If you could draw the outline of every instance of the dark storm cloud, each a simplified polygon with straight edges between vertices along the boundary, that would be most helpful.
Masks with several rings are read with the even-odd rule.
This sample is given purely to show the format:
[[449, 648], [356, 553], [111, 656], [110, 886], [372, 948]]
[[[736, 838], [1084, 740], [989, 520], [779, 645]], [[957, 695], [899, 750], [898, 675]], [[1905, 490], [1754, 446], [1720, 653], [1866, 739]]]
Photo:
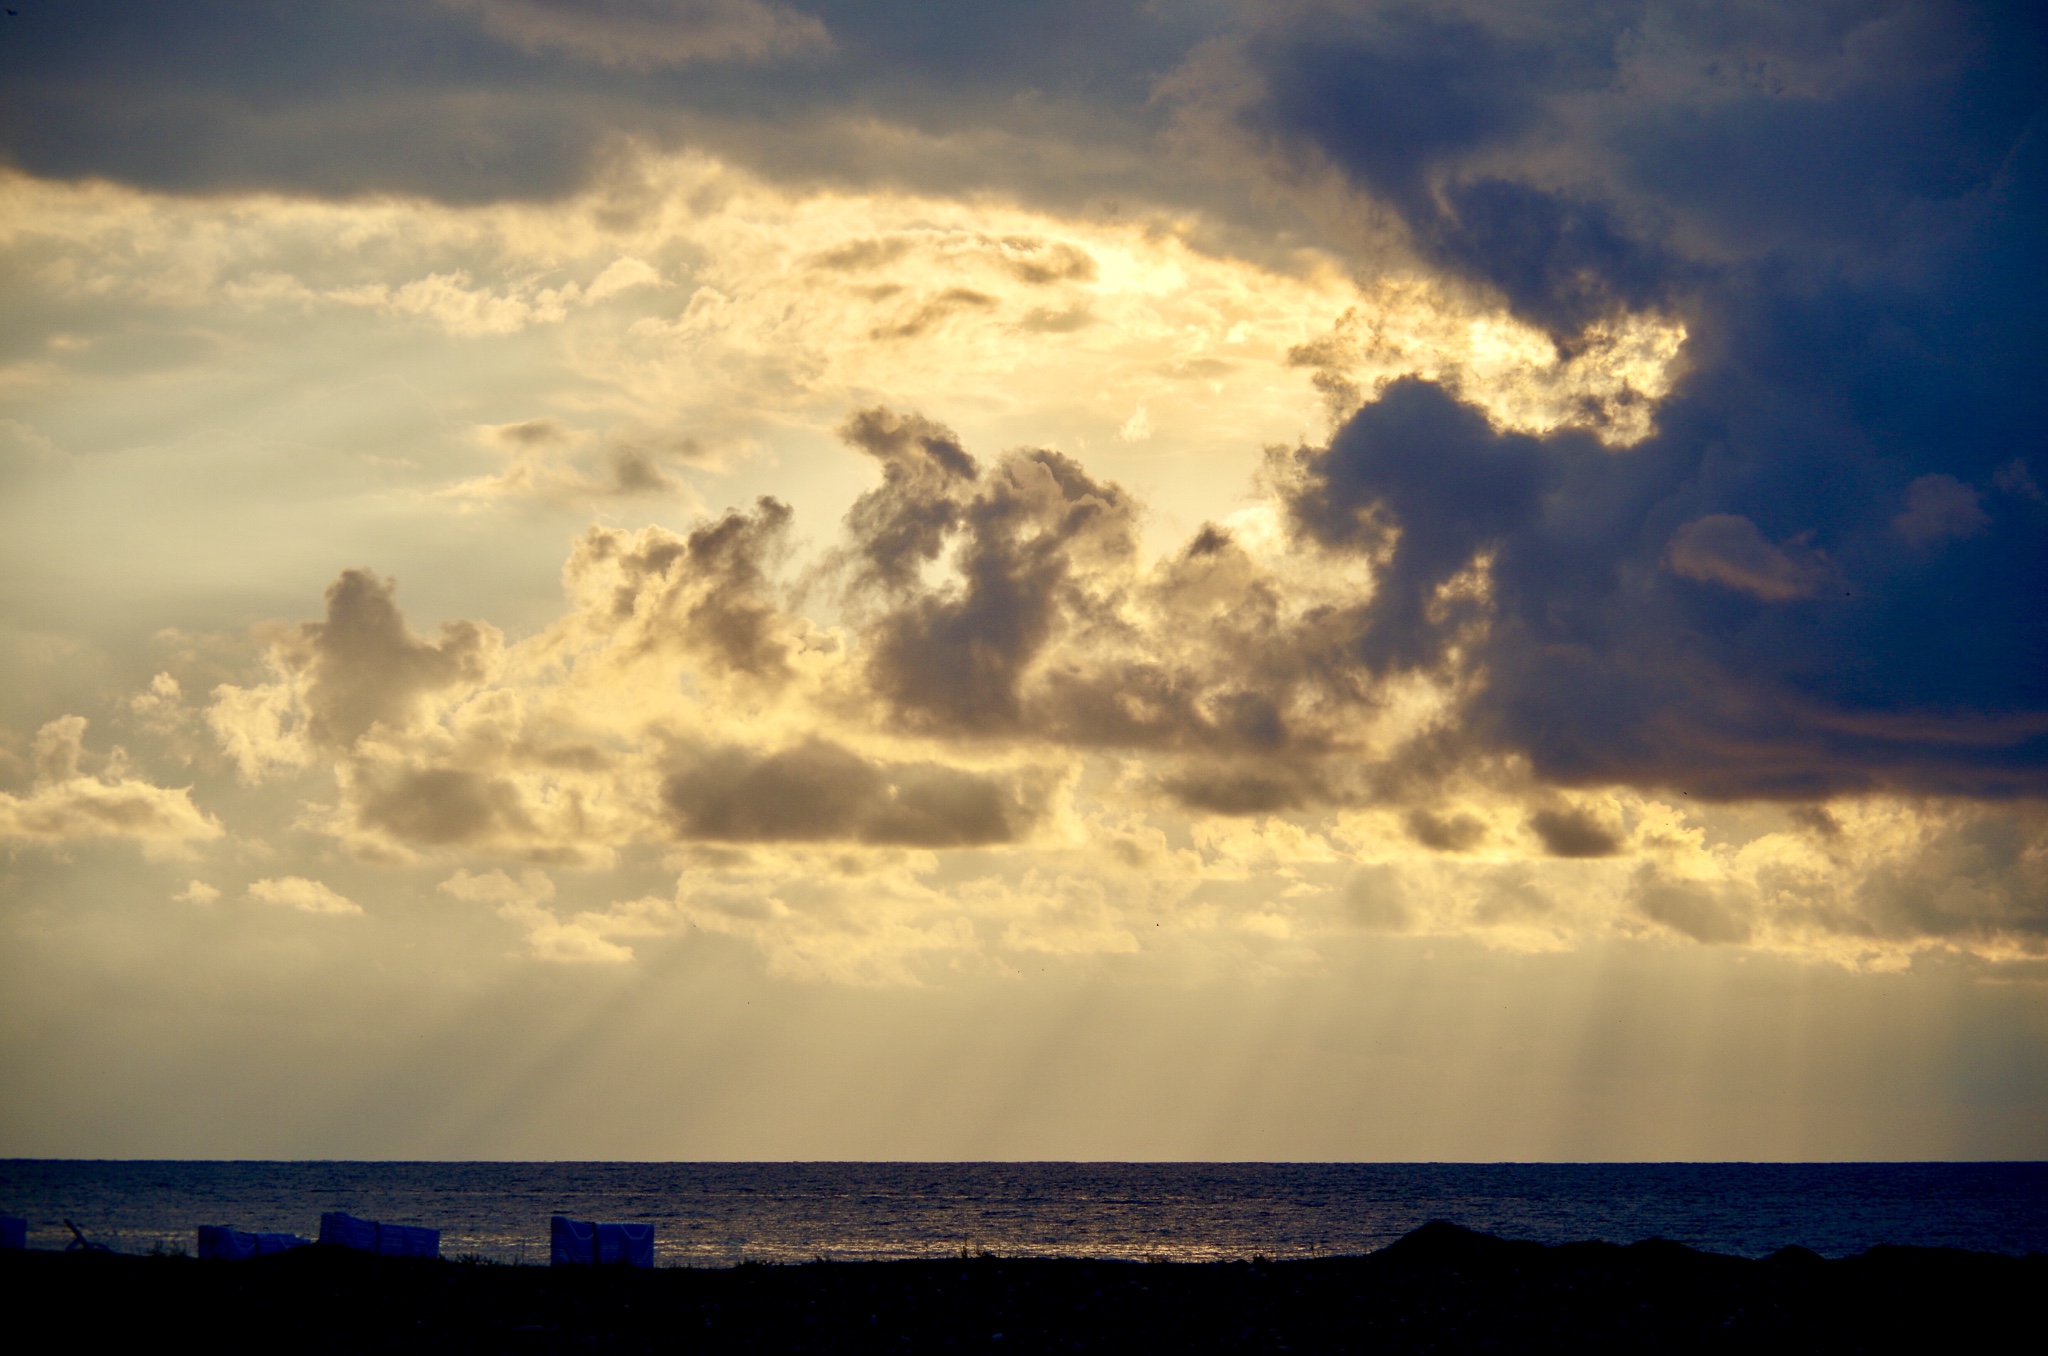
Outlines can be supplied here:
[[[1567, 345], [1612, 309], [1668, 306], [1689, 329], [1684, 371], [1645, 443], [1616, 452], [1568, 429], [1540, 438], [1498, 431], [1451, 389], [1409, 379], [1384, 388], [1323, 447], [1298, 453], [1288, 502], [1306, 536], [1380, 561], [1380, 587], [1356, 635], [1354, 654], [1377, 674], [1462, 662], [1487, 675], [1467, 732], [1480, 745], [1522, 752], [1551, 781], [1674, 784], [1704, 795], [1808, 797], [1879, 786], [1973, 795], [2040, 794], [2048, 780], [2048, 516], [2027, 488], [2043, 459], [2048, 403], [2034, 374], [2042, 332], [2044, 44], [2033, 15], [2000, 8], [1869, 4], [1818, 8], [1793, 20], [1768, 9], [1347, 7], [1288, 10], [1239, 49], [1263, 92], [1240, 109], [1241, 123], [1281, 154], [1320, 158], [1403, 223], [1420, 257], [1488, 286]], [[1467, 569], [1488, 574], [1490, 596], [1448, 586]]]
[[[831, 178], [846, 174], [845, 146], [791, 129], [874, 115], [944, 137], [970, 128], [1005, 129], [1032, 115], [1020, 98], [1091, 126], [1102, 144], [1147, 121], [1148, 79], [1170, 69], [1204, 30], [1203, 6], [1163, 12], [1138, 0], [1069, 0], [940, 7], [904, 0], [447, 0], [346, 0], [315, 6], [276, 5], [265, 0], [193, 0], [172, 6], [76, 0], [30, 7], [0, 34], [0, 156], [33, 173], [55, 177], [101, 176], [181, 192], [262, 187], [332, 195], [399, 191], [455, 202], [557, 197], [603, 171], [618, 136], [712, 149], [778, 173]], [[913, 172], [986, 182], [988, 171], [953, 162]]]
[[[1679, 394], [1667, 407], [1667, 430], [1629, 452], [1610, 452], [1579, 433], [1537, 438], [1488, 430], [1480, 413], [1440, 387], [1411, 379], [1392, 384], [1323, 447], [1297, 453], [1288, 499], [1305, 535], [1381, 559], [1379, 589], [1355, 630], [1350, 653], [1378, 675], [1462, 663], [1487, 676], [1468, 708], [1464, 734], [1475, 746], [1523, 752], [1549, 781], [1677, 786], [1708, 797], [1804, 797], [1884, 787], [1991, 796], [2048, 790], [2048, 600], [2024, 581], [2042, 577], [2046, 520], [2033, 501], [2002, 500], [1998, 518], [1936, 552], [1903, 539], [1893, 523], [1908, 480], [1898, 465], [1832, 469], [1876, 484], [1839, 498], [1826, 478], [1790, 495], [1773, 460], [1799, 454], [1784, 445], [1730, 446], [1728, 423]], [[1827, 574], [1771, 545], [1748, 517], [1696, 513], [1702, 508], [1744, 508], [1788, 537], [1836, 543]], [[1540, 819], [1531, 826], [1554, 853], [1584, 855], [1573, 835]], [[1491, 583], [1485, 594], [1446, 586], [1482, 567]], [[1685, 426], [1688, 413], [1710, 420], [1717, 439]]]
[[1642, 7], [1593, 5], [1505, 10], [1489, 15], [1484, 6], [1391, 4], [1299, 7], [1258, 28], [1245, 43], [1245, 57], [1267, 92], [1242, 111], [1243, 124], [1287, 158], [1309, 153], [1338, 167], [1376, 200], [1394, 210], [1423, 257], [1497, 287], [1517, 312], [1565, 338], [1608, 313], [1661, 301], [1684, 270], [1652, 239], [1632, 230], [1615, 204], [1571, 191], [1555, 191], [1500, 172], [1493, 153], [1552, 131], [1560, 101], [1610, 85], [1617, 72], [1617, 43]]
[[1409, 3], [1281, 6], [1268, 12], [1206, 81], [1183, 83], [1178, 94], [1191, 104], [1228, 95], [1235, 124], [1279, 164], [1331, 167], [1397, 219], [1422, 259], [1498, 290], [1513, 309], [1568, 343], [1586, 326], [1617, 310], [1688, 303], [1727, 280], [1728, 267], [1775, 251], [1808, 267], [1907, 256], [1959, 228], [1974, 200], [2008, 177], [2012, 155], [2040, 105], [2041, 36], [2037, 18], [2021, 8], [1876, 1], [1818, 6]]

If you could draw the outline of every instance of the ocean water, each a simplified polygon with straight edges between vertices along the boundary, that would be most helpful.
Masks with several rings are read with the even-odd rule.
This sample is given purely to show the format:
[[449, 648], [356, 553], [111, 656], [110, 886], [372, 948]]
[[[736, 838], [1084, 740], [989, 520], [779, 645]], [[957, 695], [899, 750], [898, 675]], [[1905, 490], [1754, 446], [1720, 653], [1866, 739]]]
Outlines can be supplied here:
[[193, 1248], [197, 1224], [314, 1234], [323, 1210], [441, 1229], [443, 1256], [544, 1263], [549, 1215], [654, 1222], [660, 1265], [906, 1258], [985, 1250], [996, 1254], [1187, 1260], [1353, 1254], [1375, 1250], [1432, 1218], [1537, 1242], [1666, 1238], [1711, 1251], [1756, 1257], [1793, 1243], [1836, 1257], [1881, 1244], [1944, 1245], [2015, 1254], [2048, 1251], [2048, 1164], [1725, 1164], [1415, 1165], [1411, 1164], [270, 1162], [0, 1160], [0, 1212], [28, 1219], [30, 1247], [59, 1248], [71, 1238], [63, 1220], [122, 1251]]

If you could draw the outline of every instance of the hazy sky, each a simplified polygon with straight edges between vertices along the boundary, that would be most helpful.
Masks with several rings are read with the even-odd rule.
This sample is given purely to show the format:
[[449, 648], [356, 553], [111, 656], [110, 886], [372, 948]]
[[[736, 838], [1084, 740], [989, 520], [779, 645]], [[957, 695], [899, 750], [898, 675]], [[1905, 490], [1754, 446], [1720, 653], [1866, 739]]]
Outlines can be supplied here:
[[1895, 1158], [2048, 1156], [2048, 202], [2048, 43], [2031, 6], [1889, 3], [726, 0], [17, 1], [0, 49], [0, 1155], [767, 1158]]

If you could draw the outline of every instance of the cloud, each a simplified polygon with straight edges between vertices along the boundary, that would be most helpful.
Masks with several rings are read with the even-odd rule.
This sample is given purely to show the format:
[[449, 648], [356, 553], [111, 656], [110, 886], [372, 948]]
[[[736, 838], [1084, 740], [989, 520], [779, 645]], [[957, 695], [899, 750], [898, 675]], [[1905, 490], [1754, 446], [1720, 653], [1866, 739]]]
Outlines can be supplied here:
[[955, 515], [962, 528], [954, 561], [962, 583], [957, 588], [919, 590], [900, 602], [896, 596], [873, 624], [868, 676], [878, 693], [912, 724], [935, 728], [998, 729], [1023, 719], [1022, 678], [1065, 615], [1087, 613], [1100, 598], [1096, 580], [1127, 570], [1136, 550], [1135, 506], [1118, 486], [1092, 480], [1076, 462], [1055, 451], [1040, 449], [1009, 454], [982, 476], [957, 475], [943, 482], [904, 479], [863, 496], [854, 506], [853, 519], [934, 521]]
[[[990, 201], [914, 196], [889, 187], [786, 190], [701, 153], [667, 155], [622, 149], [617, 176], [564, 202], [453, 209], [414, 198], [314, 202], [238, 194], [225, 214], [214, 202], [12, 177], [0, 182], [17, 228], [7, 247], [39, 304], [48, 380], [106, 381], [91, 352], [60, 346], [70, 329], [94, 330], [111, 304], [175, 349], [196, 329], [230, 342], [268, 346], [278, 326], [298, 327], [329, 361], [351, 364], [379, 351], [406, 373], [403, 390], [453, 383], [469, 393], [471, 439], [429, 431], [381, 476], [457, 512], [495, 515], [528, 502], [619, 513], [644, 496], [699, 512], [707, 475], [748, 465], [803, 427], [825, 428], [890, 391], [916, 392], [925, 408], [968, 412], [991, 448], [1033, 438], [1070, 450], [1111, 439], [1142, 403], [1155, 446], [1216, 465], [1323, 423], [1318, 384], [1348, 413], [1381, 381], [1411, 371], [1450, 381], [1505, 426], [1535, 431], [1580, 424], [1625, 444], [1644, 433], [1685, 331], [1659, 317], [1630, 317], [1565, 360], [1540, 331], [1427, 278], [1352, 280], [1321, 255], [1260, 263], [1214, 250], [1177, 218], [1047, 213]], [[934, 301], [957, 291], [984, 298], [886, 341]], [[561, 363], [566, 382], [533, 383], [533, 363]], [[1179, 497], [1218, 499], [1205, 473]], [[986, 398], [991, 372], [1004, 373], [1002, 400]], [[520, 442], [510, 431], [531, 426], [552, 435]]]
[[1807, 552], [1804, 562], [1765, 540], [1752, 521], [1736, 515], [1716, 513], [1683, 525], [1672, 537], [1665, 557], [1673, 573], [1749, 594], [1765, 602], [1780, 602], [1812, 594], [1824, 577], [1824, 565]]
[[1994, 485], [2007, 493], [2038, 501], [2048, 498], [2034, 480], [2024, 458], [2016, 458], [1997, 468], [1993, 476]]
[[1645, 868], [1634, 885], [1634, 903], [1644, 916], [1698, 942], [1713, 944], [1746, 943], [1753, 933], [1741, 907], [1726, 900], [1715, 889], [1692, 882], [1663, 880], [1651, 869]]
[[[1374, 596], [1358, 609], [1353, 652], [1376, 674], [1485, 672], [1469, 699], [1465, 739], [1529, 758], [1540, 777], [1555, 783], [1669, 785], [1716, 797], [1801, 796], [1882, 786], [1994, 796], [2042, 787], [2047, 693], [2009, 645], [2040, 606], [1989, 561], [1953, 563], [1977, 581], [1962, 606], [1991, 631], [1972, 631], [1944, 612], [1929, 559], [1895, 553], [1896, 527], [1882, 499], [1836, 497], [1809, 483], [1772, 494], [1775, 478], [1727, 483], [1717, 492], [1731, 512], [1698, 513], [1713, 481], [1715, 446], [1690, 425], [1715, 416], [1681, 393], [1672, 400], [1686, 418], [1619, 457], [1573, 429], [1537, 436], [1500, 430], [1450, 390], [1411, 378], [1390, 383], [1320, 448], [1303, 448], [1276, 461], [1277, 482], [1296, 527], [1319, 545], [1373, 562]], [[1942, 670], [1927, 664], [1926, 636], [1943, 634], [1967, 662]], [[1975, 505], [1943, 487], [1927, 512], [1960, 524]], [[1800, 525], [1774, 546], [1756, 520], [1765, 515]], [[1659, 575], [1715, 585], [1693, 597], [1680, 594]], [[2006, 723], [1986, 726], [1987, 706]], [[1844, 548], [1824, 552], [1825, 532]]]
[[1615, 835], [1582, 810], [1545, 808], [1531, 814], [1527, 825], [1542, 844], [1545, 851], [1554, 857], [1581, 858], [1612, 856], [1621, 850], [1621, 844]]
[[[349, 571], [328, 594], [328, 620], [271, 630], [272, 684], [219, 690], [210, 715], [229, 752], [284, 738], [294, 754], [251, 764], [264, 777], [327, 768], [340, 794], [299, 821], [371, 861], [500, 859], [521, 866], [450, 876], [445, 894], [496, 906], [538, 961], [626, 963], [643, 943], [711, 933], [751, 945], [775, 973], [841, 983], [910, 983], [934, 965], [1146, 949], [1148, 910], [1169, 909], [1217, 946], [1312, 947], [1362, 929], [1476, 937], [1492, 945], [1554, 949], [1609, 935], [1734, 944], [1889, 966], [1932, 948], [2007, 958], [2039, 950], [2038, 853], [1965, 846], [2022, 842], [2036, 811], [1861, 792], [1816, 808], [1812, 787], [1855, 775], [1905, 781], [2040, 737], [2035, 725], [1875, 727], [1783, 699], [1777, 748], [1716, 751], [1756, 713], [1729, 706], [1698, 657], [1718, 620], [1759, 616], [1754, 588], [1674, 594], [1671, 537], [1707, 515], [1673, 512], [1660, 530], [1633, 529], [1625, 621], [1695, 638], [1687, 661], [1662, 669], [1617, 649], [1666, 703], [1588, 700], [1584, 725], [1536, 729], [1612, 766], [1646, 760], [1602, 788], [1555, 774], [1517, 712], [1556, 646], [1528, 638], [1582, 582], [1541, 507], [1579, 475], [1641, 473], [1589, 435], [1504, 433], [1437, 386], [1394, 384], [1324, 446], [1278, 457], [1270, 504], [1148, 560], [1135, 544], [1136, 501], [1070, 459], [1029, 447], [984, 460], [931, 418], [872, 407], [841, 426], [849, 446], [876, 469], [821, 564], [798, 569], [783, 546], [795, 514], [773, 499], [677, 531], [591, 528], [563, 570], [570, 607], [555, 623], [512, 645], [479, 622], [414, 633], [388, 580]], [[603, 865], [644, 846], [674, 854], [676, 892], [563, 911], [541, 865]], [[1754, 810], [1658, 800], [1656, 785], [1688, 780], [1705, 790], [1805, 797], [1758, 827]], [[831, 627], [800, 611], [803, 581], [837, 606]], [[1698, 555], [1776, 577], [1710, 535]], [[1944, 869], [1982, 882], [1963, 894], [1930, 885]], [[1572, 658], [1620, 664], [1582, 642]]]
[[34, 780], [28, 794], [20, 796], [0, 791], [0, 838], [51, 844], [93, 839], [127, 839], [154, 851], [176, 854], [196, 843], [223, 837], [222, 824], [193, 804], [189, 788], [164, 788], [128, 774], [125, 753], [117, 747], [97, 776], [84, 771], [84, 735], [88, 722], [80, 716], [66, 716], [44, 725], [35, 737], [33, 754]]
[[360, 915], [364, 912], [360, 905], [341, 895], [320, 881], [298, 876], [286, 876], [278, 878], [262, 878], [252, 883], [247, 890], [248, 897], [261, 902], [312, 914], [341, 916]]
[[441, 0], [445, 5], [476, 14], [490, 31], [532, 52], [554, 51], [604, 67], [638, 70], [721, 61], [755, 61], [827, 51], [833, 46], [824, 26], [815, 18], [769, 0]]
[[860, 558], [858, 584], [901, 593], [912, 586], [925, 566], [936, 560], [962, 518], [959, 490], [973, 483], [981, 469], [952, 431], [915, 413], [904, 417], [882, 406], [854, 413], [840, 428], [840, 437], [878, 462], [884, 480], [880, 487], [863, 493], [848, 513], [848, 523]]
[[542, 872], [528, 868], [516, 880], [501, 869], [476, 875], [461, 869], [440, 884], [439, 891], [467, 902], [496, 903], [499, 916], [526, 929], [530, 956], [540, 960], [568, 964], [618, 964], [632, 959], [632, 948], [607, 939], [602, 915], [585, 911], [565, 921], [549, 906], [556, 893], [555, 884]]
[[268, 765], [302, 766], [313, 750], [344, 750], [378, 725], [401, 728], [409, 724], [421, 704], [439, 693], [478, 681], [489, 673], [503, 644], [496, 630], [467, 622], [450, 623], [436, 642], [411, 634], [393, 600], [392, 583], [364, 570], [347, 570], [328, 591], [326, 620], [299, 624], [270, 646], [269, 659], [281, 681], [255, 691], [226, 684], [216, 690], [208, 719], [246, 778], [259, 777]]
[[[775, 69], [776, 7], [477, 3], [306, 15], [260, 6], [236, 43], [195, 42], [173, 7], [0, 60], [12, 162], [81, 182], [6, 178], [9, 257], [48, 334], [21, 382], [85, 381], [94, 369], [54, 336], [108, 313], [251, 346], [286, 331], [461, 355], [464, 398], [437, 415], [487, 473], [418, 487], [427, 511], [493, 512], [510, 500], [693, 514], [704, 469], [839, 427], [861, 486], [836, 536], [779, 492], [681, 525], [592, 527], [569, 550], [561, 613], [510, 638], [483, 619], [415, 630], [394, 581], [362, 568], [336, 578], [323, 618], [264, 629], [258, 678], [164, 676], [123, 717], [167, 731], [198, 691], [223, 754], [295, 813], [294, 830], [370, 864], [434, 863], [454, 897], [503, 909], [537, 959], [624, 962], [646, 943], [711, 934], [754, 947], [778, 974], [907, 983], [941, 966], [1153, 949], [1165, 929], [1251, 966], [1387, 928], [1535, 949], [1616, 936], [1738, 945], [1889, 966], [1944, 948], [1990, 961], [2041, 953], [2039, 808], [2048, 756], [2041, 501], [2026, 463], [2039, 439], [2039, 45], [1997, 12], [1883, 4], [1816, 10], [1294, 4], [1241, 11], [1219, 38], [1153, 7], [1148, 47], [1129, 8], [968, 7], [944, 20], [871, 7], [822, 8], [843, 61]], [[83, 775], [81, 725], [52, 772], [0, 804], [53, 841], [113, 822], [79, 808], [121, 790], [167, 823], [217, 827], [182, 798], [118, 769]], [[1196, 513], [1133, 492], [1142, 457], [1188, 482], [1275, 444], [1247, 499]], [[542, 869], [670, 860], [676, 888], [576, 911]], [[373, 97], [335, 72], [369, 69], [367, 41], [414, 55]], [[1147, 113], [1144, 78], [1181, 63]], [[1170, 115], [1177, 160], [1149, 135]]]
[[1441, 815], [1425, 808], [1415, 808], [1408, 813], [1407, 822], [1409, 833], [1416, 841], [1435, 850], [1449, 852], [1465, 852], [1480, 845], [1487, 836], [1486, 826], [1481, 820], [1468, 814]]
[[190, 712], [183, 704], [183, 690], [177, 679], [168, 672], [160, 672], [152, 678], [150, 686], [130, 699], [129, 710], [145, 727], [165, 733], [173, 732], [189, 718]]
[[588, 446], [600, 440], [548, 417], [480, 427], [481, 442], [510, 459], [504, 471], [459, 482], [441, 491], [441, 496], [478, 505], [522, 499], [572, 505], [645, 497], [668, 497], [694, 502], [694, 493], [671, 470], [675, 463], [703, 460], [693, 440], [657, 439], [650, 445], [629, 433], [605, 438], [609, 445], [595, 452]]
[[[2024, 706], [1961, 720], [1874, 708], [1869, 667], [1857, 703], [1833, 700], [1802, 669], [1828, 642], [1829, 612], [1800, 616], [1797, 647], [1778, 641], [1754, 605], [1857, 610], [1819, 593], [1835, 564], [1801, 533], [1774, 547], [1748, 516], [1685, 512], [1686, 448], [1668, 433], [1619, 455], [1584, 430], [1506, 431], [1437, 383], [1393, 381], [1322, 445], [1277, 452], [1269, 468], [1273, 527], [1209, 525], [1156, 561], [1140, 552], [1138, 501], [1063, 453], [1026, 447], [983, 462], [936, 420], [876, 406], [846, 419], [841, 436], [877, 469], [809, 583], [835, 593], [837, 626], [806, 617], [786, 546], [794, 511], [771, 498], [675, 532], [591, 529], [563, 571], [573, 610], [544, 634], [510, 648], [484, 623], [448, 623], [435, 641], [409, 630], [388, 580], [351, 570], [329, 592], [327, 621], [282, 629], [271, 647], [272, 684], [218, 689], [209, 719], [247, 776], [330, 761], [343, 793], [318, 822], [371, 858], [462, 850], [507, 852], [534, 862], [597, 862], [634, 843], [823, 844], [947, 851], [1030, 846], [1068, 821], [1073, 770], [1099, 755], [1132, 758], [1145, 795], [1179, 810], [1239, 817], [1399, 804], [1401, 840], [1456, 855], [1525, 830], [1546, 856], [1575, 861], [1624, 854], [1627, 837], [1610, 820], [1550, 800], [1544, 786], [1674, 787], [1714, 799], [1795, 798], [1887, 789], [1992, 795], [2032, 784], [2048, 723]], [[1469, 782], [1530, 807], [1492, 820], [1438, 807]], [[533, 421], [507, 436], [547, 445], [561, 432]]]
[[195, 879], [188, 882], [187, 886], [172, 896], [174, 900], [201, 906], [210, 905], [220, 899], [222, 891], [204, 881]]
[[1915, 546], [1928, 547], [1949, 539], [1969, 538], [1985, 530], [1992, 522], [1981, 506], [1981, 498], [1974, 488], [1949, 475], [1937, 473], [1917, 478], [1907, 488], [1905, 509], [1892, 520], [1899, 535]]
[[1542, 781], [1672, 787], [1711, 797], [1800, 797], [1881, 788], [1987, 797], [2041, 794], [2048, 757], [2041, 593], [2018, 585], [2043, 569], [2039, 511], [2007, 468], [2048, 416], [2040, 386], [2019, 362], [2044, 299], [2028, 243], [2042, 231], [2038, 27], [1995, 10], [1872, 4], [1787, 22], [1761, 11], [1392, 5], [1274, 7], [1190, 61], [1167, 87], [1185, 137], [1216, 165], [1298, 205], [1366, 271], [1406, 268], [1492, 296], [1550, 336], [1560, 371], [1650, 316], [1685, 339], [1658, 392], [1570, 422], [1510, 424], [1498, 393], [1471, 394], [1466, 369], [1373, 375], [1374, 328], [1356, 322], [1298, 350], [1344, 422], [1327, 442], [1278, 463], [1293, 521], [1317, 543], [1373, 563], [1376, 593], [1362, 612], [1357, 653], [1377, 673], [1484, 674], [1463, 725], [1469, 743], [1528, 759]]
[[0, 155], [43, 176], [114, 180], [200, 194], [254, 188], [297, 196], [420, 196], [460, 203], [556, 198], [602, 178], [625, 141], [701, 147], [801, 179], [915, 181], [941, 192], [1023, 178], [1053, 196], [1073, 196], [1073, 170], [1127, 198], [1163, 168], [1144, 141], [1146, 85], [1215, 19], [1128, 0], [957, 7], [938, 20], [922, 9], [822, 0], [451, 0], [438, 4], [340, 0], [316, 15], [249, 0], [221, 0], [199, 9], [86, 4], [47, 9], [0, 54]]
[[795, 747], [763, 754], [740, 748], [677, 751], [662, 786], [662, 798], [681, 837], [714, 841], [781, 842], [854, 841], [873, 845], [931, 848], [984, 846], [1020, 840], [1043, 813], [1047, 787], [1019, 785], [1015, 777], [989, 777], [937, 764], [876, 765], [833, 743], [815, 739]]

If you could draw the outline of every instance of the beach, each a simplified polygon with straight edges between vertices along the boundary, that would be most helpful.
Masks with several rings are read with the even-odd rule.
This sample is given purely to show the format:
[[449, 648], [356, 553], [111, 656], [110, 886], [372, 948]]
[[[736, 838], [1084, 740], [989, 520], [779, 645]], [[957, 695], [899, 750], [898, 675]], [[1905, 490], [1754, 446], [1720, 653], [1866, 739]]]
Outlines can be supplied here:
[[1431, 1223], [1372, 1255], [1184, 1264], [975, 1255], [936, 1260], [653, 1269], [541, 1267], [370, 1256], [317, 1246], [242, 1262], [30, 1251], [0, 1255], [0, 1269], [16, 1324], [81, 1349], [131, 1349], [172, 1340], [260, 1342], [313, 1351], [551, 1352], [555, 1351], [1016, 1352], [1688, 1351], [1974, 1349], [2025, 1327], [2048, 1285], [2048, 1255], [2016, 1257], [1951, 1249], [1882, 1247], [1837, 1260], [1790, 1248], [1762, 1260], [1715, 1255], [1664, 1242], [1543, 1246]]

